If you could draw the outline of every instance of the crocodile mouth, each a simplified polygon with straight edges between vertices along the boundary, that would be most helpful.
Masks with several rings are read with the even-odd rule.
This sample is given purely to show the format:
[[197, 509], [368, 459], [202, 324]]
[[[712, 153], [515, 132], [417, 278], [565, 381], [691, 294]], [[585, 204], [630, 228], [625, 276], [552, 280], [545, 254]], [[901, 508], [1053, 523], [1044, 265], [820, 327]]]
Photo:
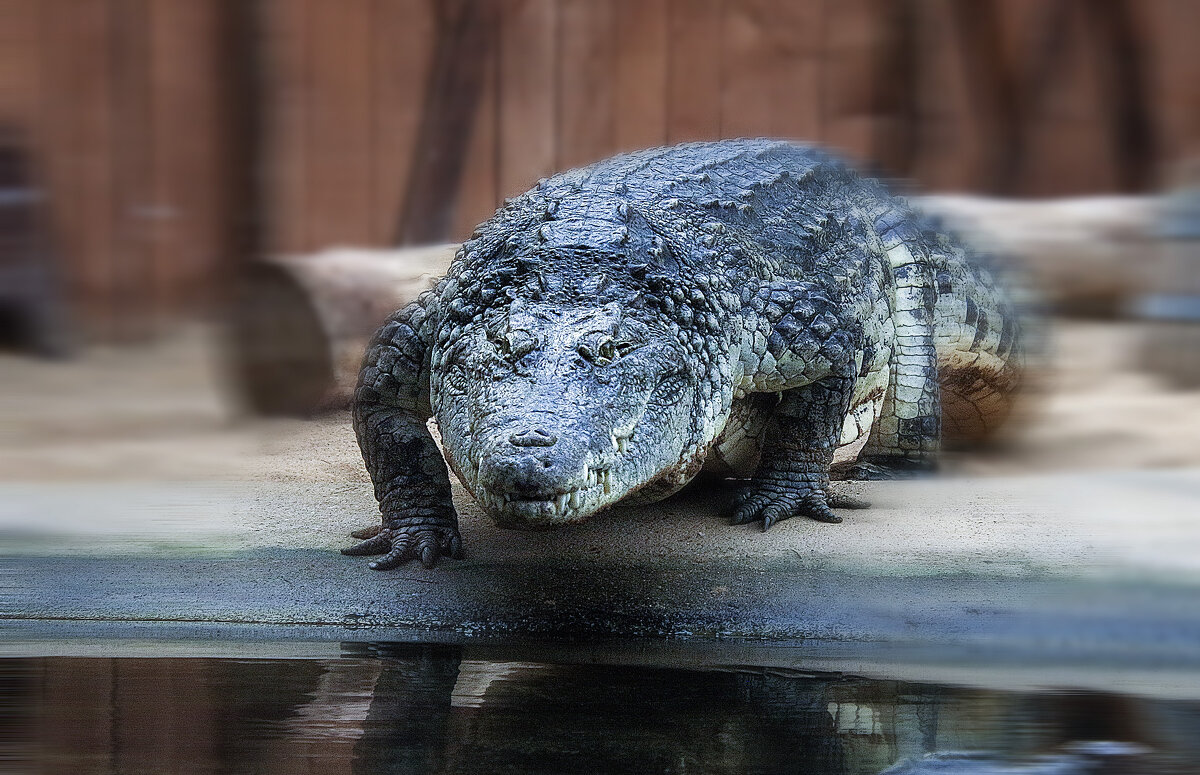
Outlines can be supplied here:
[[508, 527], [552, 527], [583, 522], [592, 512], [596, 504], [612, 492], [613, 484], [612, 470], [608, 468], [594, 468], [589, 466], [585, 470], [582, 484], [566, 490], [542, 493], [522, 494], [485, 489], [478, 493], [478, 499], [485, 509], [495, 517], [498, 524]]

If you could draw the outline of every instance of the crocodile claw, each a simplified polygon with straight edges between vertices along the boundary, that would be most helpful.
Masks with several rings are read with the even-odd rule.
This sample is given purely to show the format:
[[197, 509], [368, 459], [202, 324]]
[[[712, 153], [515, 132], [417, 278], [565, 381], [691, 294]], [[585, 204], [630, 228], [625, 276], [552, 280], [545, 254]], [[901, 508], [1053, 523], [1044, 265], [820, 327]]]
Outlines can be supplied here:
[[374, 570], [390, 570], [410, 560], [418, 559], [426, 569], [434, 567], [442, 555], [457, 559], [462, 558], [462, 540], [456, 528], [426, 524], [414, 527], [396, 529], [380, 527], [357, 531], [352, 535], [366, 538], [357, 545], [341, 550], [342, 554], [354, 556], [383, 554], [382, 558], [369, 563], [368, 567]]
[[840, 523], [843, 519], [832, 511], [825, 493], [810, 489], [792, 491], [775, 489], [769, 490], [748, 487], [736, 497], [730, 524], [736, 525], [762, 521], [764, 532], [778, 522], [797, 516], [806, 516], [814, 520], [827, 523]]

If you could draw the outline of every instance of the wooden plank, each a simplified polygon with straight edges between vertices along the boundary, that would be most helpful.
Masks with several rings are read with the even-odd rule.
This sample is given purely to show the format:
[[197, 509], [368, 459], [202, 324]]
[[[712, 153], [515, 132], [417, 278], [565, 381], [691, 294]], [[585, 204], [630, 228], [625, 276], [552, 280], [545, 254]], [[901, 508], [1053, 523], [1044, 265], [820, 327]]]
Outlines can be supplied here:
[[49, 209], [53, 239], [59, 256], [64, 289], [80, 325], [91, 328], [99, 316], [89, 287], [91, 278], [86, 262], [82, 258], [87, 247], [83, 243], [83, 204], [79, 149], [82, 123], [73, 116], [68, 121], [66, 95], [76, 93], [73, 60], [78, 53], [70, 44], [77, 44], [75, 31], [79, 24], [69, 13], [70, 9], [63, 0], [41, 4], [40, 39], [58, 39], [59, 46], [41, 46], [39, 67], [43, 86], [39, 108], [40, 146], [44, 153], [41, 171], [50, 194]]
[[266, 197], [264, 235], [265, 251], [272, 253], [297, 253], [310, 248], [308, 197], [309, 169], [308, 149], [310, 101], [310, 30], [308, 22], [309, 0], [261, 0], [263, 36], [263, 98], [266, 102], [263, 114], [263, 142]]
[[723, 70], [722, 31], [724, 3], [720, 0], [671, 0], [668, 11], [668, 139], [672, 143], [694, 140], [718, 139], [721, 135], [721, 86]]
[[373, 145], [371, 23], [371, 0], [342, 0], [338, 2], [315, 2], [308, 7], [311, 72], [311, 88], [308, 94], [307, 180], [309, 235], [309, 250], [338, 245], [361, 245], [370, 244], [373, 180], [371, 165]]
[[[200, 19], [186, 17], [189, 5], [153, 0], [145, 6], [149, 97], [147, 110], [150, 164], [148, 199], [141, 205], [148, 234], [148, 283], [155, 317], [160, 319], [180, 306], [185, 262], [190, 262], [194, 241], [206, 237], [208, 233], [192, 231], [190, 221], [195, 216], [190, 194], [204, 189], [206, 166], [191, 166], [198, 155], [203, 163], [202, 151], [205, 141], [210, 139], [213, 128], [206, 125], [205, 104], [192, 89], [186, 74], [186, 66], [197, 58], [194, 42], [203, 36], [203, 29], [193, 27]], [[175, 14], [182, 10], [189, 25], [186, 31], [178, 29]], [[176, 182], [181, 177], [189, 180], [188, 190], [181, 190]]]
[[780, 23], [774, 12], [779, 3], [772, 0], [748, 0], [731, 4], [726, 11], [724, 47], [725, 57], [720, 96], [721, 123], [722, 135], [729, 137], [764, 137], [771, 133], [774, 93], [773, 68], [781, 57], [774, 47], [776, 41], [770, 29]]
[[160, 316], [196, 308], [201, 301], [211, 298], [227, 275], [224, 238], [226, 226], [220, 218], [224, 159], [220, 152], [223, 131], [218, 117], [220, 87], [211, 75], [217, 66], [215, 57], [228, 54], [218, 38], [217, 12], [220, 6], [215, 3], [195, 4], [156, 0], [150, 5], [149, 40], [152, 68], [151, 131], [153, 135], [153, 197], [147, 214], [153, 230], [153, 291]]
[[948, 0], [920, 0], [917, 7], [919, 23], [917, 45], [922, 57], [919, 76], [916, 112], [916, 138], [912, 175], [925, 188], [931, 190], [976, 190], [982, 175], [977, 122], [979, 118], [969, 106], [969, 95], [961, 59], [961, 46], [950, 20]]
[[402, 245], [444, 241], [463, 232], [463, 223], [474, 219], [483, 206], [473, 201], [464, 205], [463, 195], [493, 202], [497, 198], [495, 177], [497, 46], [500, 6], [493, 3], [475, 3], [468, 0], [446, 0], [435, 5], [438, 28], [417, 143], [418, 152], [406, 183], [405, 205], [399, 221], [398, 234]]
[[668, 0], [615, 0], [616, 26], [613, 112], [615, 150], [630, 150], [665, 145], [668, 140], [667, 124], [668, 20]]
[[611, 3], [597, 3], [592, 0], [560, 0], [557, 100], [559, 114], [557, 136], [557, 167], [563, 169], [585, 165], [611, 154], [615, 145], [613, 88], [615, 14]]
[[[43, 10], [34, 0], [0, 0], [0, 138], [8, 162], [4, 171], [5, 185], [35, 188], [44, 195], [47, 178], [46, 164], [49, 149], [45, 141], [42, 98], [46, 91], [46, 73], [42, 56]], [[8, 242], [5, 259], [1, 263], [26, 261], [27, 248], [18, 249], [9, 237], [14, 237], [25, 246], [29, 241], [15, 235], [0, 234], [0, 241]], [[43, 208], [38, 204], [30, 207], [27, 212], [39, 212]], [[0, 294], [15, 290], [0, 287]]]
[[498, 190], [501, 197], [512, 197], [529, 188], [538, 179], [556, 172], [557, 143], [556, 130], [556, 72], [558, 40], [556, 34], [559, 4], [557, 0], [507, 0], [503, 3], [499, 45]]
[[823, 0], [776, 0], [771, 10], [775, 23], [769, 27], [774, 39], [777, 56], [769, 71], [760, 75], [766, 82], [772, 105], [769, 134], [776, 137], [812, 142], [821, 139], [821, 68], [824, 40], [822, 35], [824, 6]]
[[825, 47], [822, 57], [824, 71], [820, 88], [822, 99], [822, 131], [826, 142], [878, 174], [907, 174], [913, 166], [916, 154], [916, 134], [917, 59], [921, 51], [916, 38], [919, 25], [913, 0], [850, 0], [846, 2], [827, 2], [822, 13]]
[[1195, 30], [1200, 29], [1200, 5], [1190, 0], [1143, 0], [1132, 5], [1139, 14], [1144, 43], [1142, 51], [1150, 78], [1154, 124], [1158, 132], [1164, 166], [1164, 183], [1178, 182], [1173, 179], [1183, 161], [1200, 159], [1200, 52], [1195, 43]]
[[0, 122], [23, 125], [26, 130], [33, 129], [36, 122], [39, 93], [39, 62], [38, 51], [40, 46], [38, 5], [30, 0], [0, 0]]
[[46, 68], [50, 81], [43, 97], [47, 126], [55, 127], [55, 179], [64, 185], [52, 194], [52, 207], [63, 208], [61, 238], [72, 297], [82, 301], [78, 308], [92, 333], [103, 338], [113, 333], [115, 269], [114, 206], [116, 182], [112, 150], [115, 132], [112, 85], [112, 13], [109, 3], [92, 0], [57, 0], [48, 7], [45, 27], [47, 38], [56, 44], [45, 48]]
[[[1013, 193], [1040, 196], [1115, 190], [1115, 164], [1106, 136], [1108, 123], [1101, 108], [1105, 86], [1100, 83], [1098, 58], [1110, 55], [1095, 46], [1083, 15], [1090, 11], [1085, 5], [1074, 4], [1069, 7], [1063, 38], [1054, 42], [1055, 58], [1046, 72], [1026, 73], [1021, 88], [1026, 91], [1040, 89], [1039, 97], [1022, 117], [1025, 140], [1022, 173]], [[1026, 51], [1023, 60], [1034, 59], [1033, 52]]]
[[916, 0], [894, 0], [876, 6], [882, 24], [883, 40], [871, 53], [875, 84], [872, 96], [873, 112], [876, 117], [875, 134], [871, 141], [873, 158], [878, 164], [880, 173], [895, 178], [906, 178], [911, 175], [917, 157], [917, 114], [921, 51], [918, 42], [920, 22]]
[[877, 81], [877, 74], [872, 53], [885, 42], [886, 32], [878, 21], [879, 9], [876, 0], [837, 0], [826, 3], [824, 28], [826, 41], [824, 81], [822, 85], [825, 141], [843, 153], [861, 163], [873, 161], [873, 142], [875, 135], [875, 90], [882, 87]]
[[374, 177], [371, 240], [378, 245], [394, 244], [397, 240], [396, 225], [404, 206], [405, 187], [411, 173], [413, 158], [422, 151], [417, 145], [424, 95], [432, 59], [436, 26], [431, 5], [427, 0], [375, 0], [373, 8], [373, 115], [375, 142], [372, 164]]
[[1109, 140], [1117, 190], [1134, 192], [1150, 190], [1155, 181], [1161, 160], [1158, 132], [1154, 124], [1152, 75], [1149, 70], [1145, 32], [1147, 27], [1137, 4], [1126, 0], [1103, 0], [1086, 6], [1097, 78], [1103, 86], [1100, 109], [1107, 119]]
[[115, 195], [112, 214], [114, 222], [114, 303], [119, 314], [113, 318], [121, 339], [138, 339], [149, 334], [152, 321], [152, 279], [155, 230], [153, 200], [155, 158], [151, 85], [150, 81], [149, 0], [114, 0], [113, 50], [114, 144]]
[[[453, 203], [453, 213], [450, 230], [450, 241], [464, 241], [477, 225], [492, 215], [500, 203], [497, 174], [498, 168], [497, 140], [498, 136], [498, 50], [493, 41], [487, 50], [481, 73], [482, 87], [473, 114], [461, 177]], [[483, 18], [477, 18], [475, 23], [483, 24], [493, 23]]]

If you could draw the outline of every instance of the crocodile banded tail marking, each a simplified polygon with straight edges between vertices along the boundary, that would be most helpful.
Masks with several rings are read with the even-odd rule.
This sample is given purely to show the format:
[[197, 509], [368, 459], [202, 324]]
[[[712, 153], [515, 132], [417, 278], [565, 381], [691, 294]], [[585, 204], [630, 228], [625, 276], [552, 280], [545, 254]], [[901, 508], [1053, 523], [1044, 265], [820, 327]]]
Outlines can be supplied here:
[[[1022, 371], [1022, 347], [1018, 317], [988, 267], [880, 187], [821, 151], [766, 139], [689, 144], [622, 155], [541, 182], [497, 211], [463, 246], [442, 282], [384, 323], [368, 348], [355, 398], [354, 425], [384, 518], [380, 527], [348, 553], [385, 555], [371, 566], [382, 570], [416, 558], [428, 565], [461, 549], [446, 463], [500, 525], [542, 529], [578, 522], [622, 499], [654, 500], [675, 492], [704, 468], [744, 477], [731, 521], [771, 524], [798, 515], [838, 523], [826, 490], [835, 448], [867, 436], [849, 476], [872, 477], [932, 466], [941, 438], [985, 437], [1004, 419]], [[435, 417], [444, 443], [440, 452], [425, 426]]]

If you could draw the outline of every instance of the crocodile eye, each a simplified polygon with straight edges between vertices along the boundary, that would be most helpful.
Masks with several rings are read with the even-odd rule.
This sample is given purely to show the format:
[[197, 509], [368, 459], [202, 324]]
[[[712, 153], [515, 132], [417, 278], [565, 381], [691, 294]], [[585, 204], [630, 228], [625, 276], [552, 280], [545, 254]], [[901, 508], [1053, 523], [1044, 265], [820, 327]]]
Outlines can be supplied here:
[[603, 366], [611, 363], [618, 357], [618, 349], [616, 343], [609, 337], [593, 338], [580, 344], [578, 348], [579, 354], [586, 360], [598, 366]]
[[504, 336], [487, 336], [488, 342], [492, 344], [498, 354], [504, 358], [509, 358], [512, 353], [512, 349], [511, 344], [508, 338]]
[[500, 355], [509, 360], [518, 360], [524, 357], [537, 348], [537, 340], [526, 331], [516, 330], [503, 334], [489, 335], [488, 339], [494, 346]]

